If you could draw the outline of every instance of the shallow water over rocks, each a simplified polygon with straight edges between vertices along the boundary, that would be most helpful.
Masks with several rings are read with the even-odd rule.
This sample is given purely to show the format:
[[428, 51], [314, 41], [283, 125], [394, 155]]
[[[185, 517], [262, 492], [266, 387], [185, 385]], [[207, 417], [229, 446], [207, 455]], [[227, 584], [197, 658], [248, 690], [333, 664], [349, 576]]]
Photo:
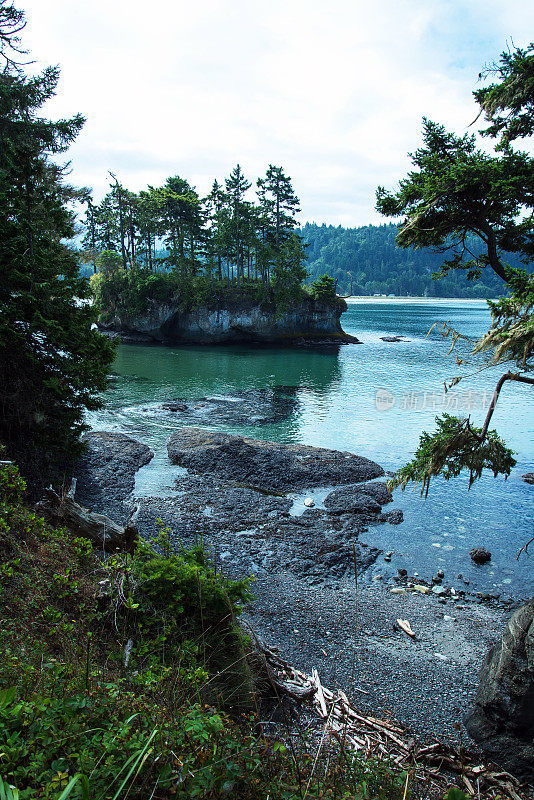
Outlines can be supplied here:
[[[353, 303], [342, 317], [343, 328], [358, 337], [364, 344], [314, 349], [277, 349], [246, 347], [170, 347], [121, 345], [114, 368], [115, 378], [105, 397], [106, 408], [88, 416], [95, 429], [123, 431], [151, 447], [156, 456], [136, 474], [136, 495], [172, 497], [178, 467], [171, 465], [166, 452], [166, 440], [183, 425], [193, 425], [274, 441], [311, 445], [357, 453], [377, 462], [391, 472], [408, 460], [423, 429], [432, 430], [434, 417], [443, 412], [469, 414], [479, 425], [499, 371], [488, 369], [459, 384], [447, 397], [442, 393], [443, 381], [458, 371], [447, 352], [450, 345], [427, 331], [436, 320], [448, 321], [468, 335], [478, 336], [488, 325], [489, 316], [483, 301], [392, 301]], [[379, 570], [383, 577], [395, 576], [399, 567], [429, 579], [441, 568], [452, 583], [460, 572], [474, 591], [526, 597], [534, 593], [533, 561], [516, 555], [534, 528], [534, 489], [520, 477], [534, 469], [534, 423], [528, 387], [515, 387], [502, 392], [494, 419], [495, 426], [515, 451], [518, 464], [507, 482], [487, 475], [468, 492], [466, 479], [435, 481], [426, 502], [417, 492], [395, 493], [395, 505], [405, 513], [403, 525], [374, 527], [366, 536], [371, 546], [394, 553], [390, 564]], [[180, 398], [190, 405], [215, 397], [236, 399], [231, 407], [239, 408], [246, 393], [277, 394], [277, 387], [292, 387], [284, 412], [258, 422], [253, 413], [229, 420], [215, 413], [201, 422], [160, 408], [169, 398]], [[473, 565], [468, 552], [479, 545], [493, 553], [488, 565]], [[393, 343], [382, 341], [382, 336], [403, 334], [405, 340]]]

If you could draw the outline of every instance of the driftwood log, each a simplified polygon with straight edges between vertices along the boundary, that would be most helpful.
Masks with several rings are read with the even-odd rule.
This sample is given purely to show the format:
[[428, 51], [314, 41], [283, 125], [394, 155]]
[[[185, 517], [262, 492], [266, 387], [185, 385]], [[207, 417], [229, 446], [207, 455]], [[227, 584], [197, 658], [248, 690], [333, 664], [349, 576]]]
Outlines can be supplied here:
[[311, 704], [316, 714], [325, 725], [321, 742], [328, 736], [341, 742], [343, 747], [370, 757], [387, 760], [408, 771], [411, 776], [420, 780], [442, 797], [445, 789], [455, 782], [462, 787], [467, 796], [482, 800], [534, 800], [532, 788], [520, 783], [515, 777], [492, 764], [482, 762], [477, 754], [455, 748], [437, 739], [422, 747], [418, 744], [411, 733], [396, 722], [377, 718], [358, 710], [342, 691], [331, 691], [322, 684], [316, 669], [309, 675], [293, 667], [279, 655], [277, 651], [266, 646], [249, 628], [257, 647], [268, 667], [269, 683], [283, 695], [292, 697], [300, 705], [304, 700]]
[[123, 528], [104, 515], [91, 512], [86, 508], [75, 502], [74, 497], [77, 479], [73, 479], [69, 490], [60, 496], [51, 487], [45, 490], [45, 498], [35, 505], [36, 512], [44, 516], [46, 520], [52, 524], [66, 527], [76, 536], [86, 538], [91, 541], [94, 547], [108, 553], [120, 551], [130, 552], [134, 549], [138, 536], [138, 530], [135, 523], [140, 509], [138, 505]]

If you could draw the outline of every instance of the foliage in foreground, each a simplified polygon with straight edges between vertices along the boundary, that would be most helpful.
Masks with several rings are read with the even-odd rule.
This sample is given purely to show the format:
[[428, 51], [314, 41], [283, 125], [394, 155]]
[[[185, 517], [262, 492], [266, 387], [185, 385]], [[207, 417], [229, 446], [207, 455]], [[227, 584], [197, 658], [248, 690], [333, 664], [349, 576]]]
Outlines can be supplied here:
[[164, 531], [153, 544], [143, 544], [133, 557], [120, 554], [103, 562], [95, 556], [86, 540], [74, 538], [64, 530], [51, 528], [22, 504], [25, 486], [15, 466], [0, 467], [0, 599], [4, 613], [0, 641], [4, 657], [0, 667], [0, 797], [10, 800], [57, 800], [71, 797], [94, 800], [186, 798], [231, 798], [285, 800], [326, 797], [365, 800], [402, 800], [406, 776], [377, 762], [355, 759], [340, 747], [330, 747], [316, 761], [303, 737], [296, 745], [269, 740], [258, 730], [252, 690], [253, 666], [247, 641], [235, 623], [236, 614], [249, 596], [248, 584], [215, 574], [202, 549], [174, 552]]
[[421, 494], [427, 495], [432, 477], [440, 475], [447, 480], [458, 477], [464, 469], [469, 469], [469, 488], [480, 477], [484, 469], [490, 469], [495, 477], [499, 474], [509, 475], [516, 462], [511, 451], [504, 443], [495, 430], [490, 431], [480, 440], [482, 429], [471, 428], [467, 421], [444, 413], [443, 417], [436, 417], [437, 428], [434, 433], [423, 432], [417, 449], [412, 460], [401, 468], [388, 483], [390, 491], [399, 485], [403, 491], [409, 482], [421, 485]]

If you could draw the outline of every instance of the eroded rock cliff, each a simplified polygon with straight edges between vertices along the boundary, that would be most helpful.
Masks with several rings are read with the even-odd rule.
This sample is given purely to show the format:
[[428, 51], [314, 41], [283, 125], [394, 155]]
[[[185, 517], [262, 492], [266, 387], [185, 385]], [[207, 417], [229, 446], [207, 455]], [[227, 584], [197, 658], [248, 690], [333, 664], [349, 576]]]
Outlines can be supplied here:
[[344, 332], [339, 319], [347, 305], [340, 297], [334, 303], [325, 303], [309, 298], [284, 311], [270, 305], [263, 305], [253, 301], [215, 306], [200, 306], [186, 311], [173, 302], [150, 303], [148, 309], [142, 313], [120, 311], [99, 322], [103, 331], [120, 336], [123, 341], [174, 343], [183, 342], [205, 344], [250, 342], [261, 343], [348, 343], [359, 341]]

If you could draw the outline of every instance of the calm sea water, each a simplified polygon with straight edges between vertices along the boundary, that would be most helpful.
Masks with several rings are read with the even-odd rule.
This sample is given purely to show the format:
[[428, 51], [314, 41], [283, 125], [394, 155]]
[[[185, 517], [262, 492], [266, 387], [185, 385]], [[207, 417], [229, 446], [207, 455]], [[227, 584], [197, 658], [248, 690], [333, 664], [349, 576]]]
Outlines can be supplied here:
[[[311, 444], [356, 452], [379, 462], [387, 470], [393, 471], [409, 459], [423, 430], [432, 430], [434, 417], [442, 412], [469, 415], [480, 425], [501, 368], [475, 373], [444, 396], [443, 382], [454, 375], [474, 372], [477, 365], [457, 367], [454, 354], [466, 352], [467, 342], [447, 356], [451, 343], [428, 331], [435, 321], [448, 321], [469, 337], [477, 337], [488, 327], [489, 315], [484, 302], [432, 301], [352, 301], [342, 319], [343, 329], [359, 338], [363, 344], [331, 348], [258, 349], [250, 347], [173, 347], [121, 345], [114, 367], [116, 378], [105, 396], [105, 409], [90, 415], [89, 422], [96, 429], [121, 430], [150, 445], [157, 454], [152, 463], [139, 472], [135, 490], [138, 495], [172, 495], [174, 468], [167, 461], [165, 443], [179, 424], [154, 412], [160, 401], [178, 396], [193, 400], [211, 394], [230, 396], [237, 391], [278, 386], [297, 386], [295, 410], [288, 419], [274, 424], [219, 428], [266, 439]], [[467, 476], [451, 481], [435, 480], [426, 501], [416, 492], [396, 493], [394, 506], [404, 509], [405, 522], [398, 526], [378, 526], [365, 535], [368, 542], [396, 552], [390, 569], [402, 566], [427, 578], [441, 567], [453, 585], [459, 572], [471, 582], [471, 588], [498, 590], [516, 598], [534, 593], [534, 556], [517, 558], [518, 550], [534, 533], [534, 488], [521, 480], [521, 475], [534, 469], [534, 409], [528, 386], [505, 386], [492, 422], [516, 453], [518, 464], [507, 481], [487, 474], [467, 492]], [[492, 551], [492, 561], [487, 566], [475, 567], [467, 554], [477, 544]], [[408, 341], [386, 344], [380, 336], [402, 334]]]

